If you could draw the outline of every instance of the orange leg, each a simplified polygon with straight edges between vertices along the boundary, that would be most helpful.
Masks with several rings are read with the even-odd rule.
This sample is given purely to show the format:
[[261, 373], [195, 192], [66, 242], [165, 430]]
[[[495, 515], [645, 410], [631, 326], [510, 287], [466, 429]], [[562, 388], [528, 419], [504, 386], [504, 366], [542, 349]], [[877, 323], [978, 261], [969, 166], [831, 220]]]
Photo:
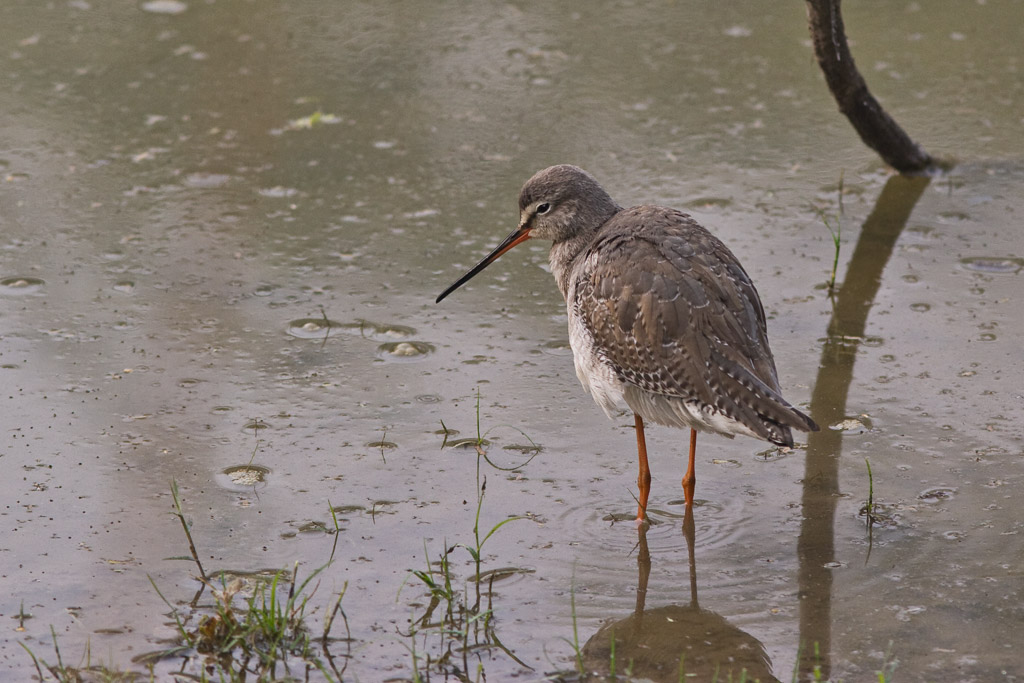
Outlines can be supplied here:
[[651, 474], [649, 469], [643, 423], [642, 419], [639, 415], [634, 414], [639, 464], [639, 470], [637, 483], [639, 491], [637, 522], [642, 523], [646, 518], [646, 512], [650, 491]]
[[689, 452], [688, 468], [686, 473], [682, 480], [682, 485], [684, 492], [684, 497], [687, 508], [691, 507], [694, 499], [695, 483], [696, 479], [695, 474], [695, 461], [697, 434], [697, 430], [691, 429], [690, 447]]

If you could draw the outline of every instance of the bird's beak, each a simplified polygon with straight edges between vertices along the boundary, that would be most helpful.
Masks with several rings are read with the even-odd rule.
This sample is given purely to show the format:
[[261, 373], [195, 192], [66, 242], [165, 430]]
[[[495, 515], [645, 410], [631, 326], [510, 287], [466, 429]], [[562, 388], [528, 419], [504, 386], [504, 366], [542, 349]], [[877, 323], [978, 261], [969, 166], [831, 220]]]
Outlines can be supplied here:
[[464, 275], [451, 285], [438, 296], [434, 303], [439, 303], [452, 292], [464, 284], [509, 250], [530, 238], [530, 234], [532, 229], [529, 225], [523, 224], [509, 234], [495, 249]]

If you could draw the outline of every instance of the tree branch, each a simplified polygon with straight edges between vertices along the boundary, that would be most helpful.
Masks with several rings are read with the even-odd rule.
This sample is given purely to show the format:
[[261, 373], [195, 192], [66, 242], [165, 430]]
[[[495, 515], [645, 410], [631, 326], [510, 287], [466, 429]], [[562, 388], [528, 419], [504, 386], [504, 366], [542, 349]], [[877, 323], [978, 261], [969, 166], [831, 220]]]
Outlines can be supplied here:
[[902, 174], [920, 174], [935, 168], [937, 164], [886, 112], [870, 92], [863, 78], [857, 69], [848, 45], [840, 9], [840, 0], [806, 0], [810, 31], [817, 60], [839, 109], [849, 120], [864, 143], [879, 154], [885, 162]]

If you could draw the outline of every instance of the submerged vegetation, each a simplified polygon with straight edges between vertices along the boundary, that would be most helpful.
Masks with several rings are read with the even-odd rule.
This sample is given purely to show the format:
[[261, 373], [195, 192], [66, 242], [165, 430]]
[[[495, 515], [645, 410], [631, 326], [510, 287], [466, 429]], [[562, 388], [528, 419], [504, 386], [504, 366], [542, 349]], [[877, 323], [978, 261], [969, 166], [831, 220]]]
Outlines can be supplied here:
[[[189, 600], [174, 600], [150, 577], [151, 587], [168, 608], [175, 638], [162, 649], [135, 656], [132, 670], [94, 664], [89, 645], [77, 666], [67, 664], [52, 626], [53, 664], [22, 642], [40, 681], [118, 683], [162, 680], [237, 683], [253, 681], [345, 681], [354, 652], [368, 643], [355, 639], [343, 603], [348, 592], [348, 582], [335, 594], [317, 597], [320, 582], [333, 563], [341, 530], [336, 509], [329, 504], [333, 528], [321, 523], [317, 527], [335, 539], [325, 563], [301, 577], [298, 561], [289, 569], [242, 572], [209, 572], [202, 564], [192, 525], [186, 516], [176, 480], [171, 482], [172, 514], [180, 522], [189, 555], [169, 559], [189, 560], [196, 566], [198, 590]], [[407, 627], [382, 640], [395, 643], [405, 674], [387, 680], [426, 683], [434, 680], [472, 682], [487, 681], [487, 670], [497, 658], [505, 658], [541, 680], [570, 682], [646, 680], [625, 639], [610, 632], [607, 651], [585, 654], [592, 644], [581, 645], [577, 612], [575, 571], [569, 591], [572, 634], [562, 638], [569, 650], [556, 658], [544, 652], [556, 671], [536, 672], [517, 655], [515, 643], [505, 643], [499, 636], [501, 605], [494, 591], [495, 582], [514, 574], [529, 574], [532, 570], [514, 567], [488, 568], [485, 545], [509, 523], [529, 518], [511, 515], [488, 525], [483, 523], [488, 480], [482, 464], [504, 471], [519, 471], [541, 450], [524, 432], [517, 430], [531, 445], [512, 448], [528, 456], [524, 463], [503, 468], [488, 459], [488, 436], [497, 426], [483, 431], [480, 421], [480, 391], [476, 391], [476, 437], [454, 441], [448, 438], [456, 433], [442, 423], [442, 448], [470, 447], [475, 455], [475, 508], [468, 539], [431, 549], [426, 538], [423, 543], [424, 567], [410, 570], [397, 590], [395, 602], [409, 606]], [[689, 670], [686, 653], [671, 652], [672, 670], [658, 680], [701, 681], [704, 674]], [[753, 683], [759, 679], [744, 670], [715, 670], [710, 680], [719, 683]], [[877, 674], [878, 683], [891, 683], [896, 665], [890, 648]], [[813, 668], [811, 681], [827, 680], [820, 667]], [[869, 471], [868, 516], [872, 511], [873, 497]], [[350, 680], [362, 680], [368, 672], [351, 672]], [[800, 680], [799, 671], [793, 671], [793, 683]], [[22, 607], [20, 619], [28, 618]]]

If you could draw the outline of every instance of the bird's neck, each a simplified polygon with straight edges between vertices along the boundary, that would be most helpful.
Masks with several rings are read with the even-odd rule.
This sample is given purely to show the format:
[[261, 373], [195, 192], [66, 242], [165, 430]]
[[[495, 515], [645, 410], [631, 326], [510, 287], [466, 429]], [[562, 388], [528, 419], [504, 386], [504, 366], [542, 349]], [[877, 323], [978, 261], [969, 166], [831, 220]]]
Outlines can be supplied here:
[[588, 246], [596, 236], [598, 230], [589, 230], [565, 240], [553, 243], [549, 255], [549, 265], [564, 299], [568, 296], [570, 278], [577, 259], [582, 258]]

